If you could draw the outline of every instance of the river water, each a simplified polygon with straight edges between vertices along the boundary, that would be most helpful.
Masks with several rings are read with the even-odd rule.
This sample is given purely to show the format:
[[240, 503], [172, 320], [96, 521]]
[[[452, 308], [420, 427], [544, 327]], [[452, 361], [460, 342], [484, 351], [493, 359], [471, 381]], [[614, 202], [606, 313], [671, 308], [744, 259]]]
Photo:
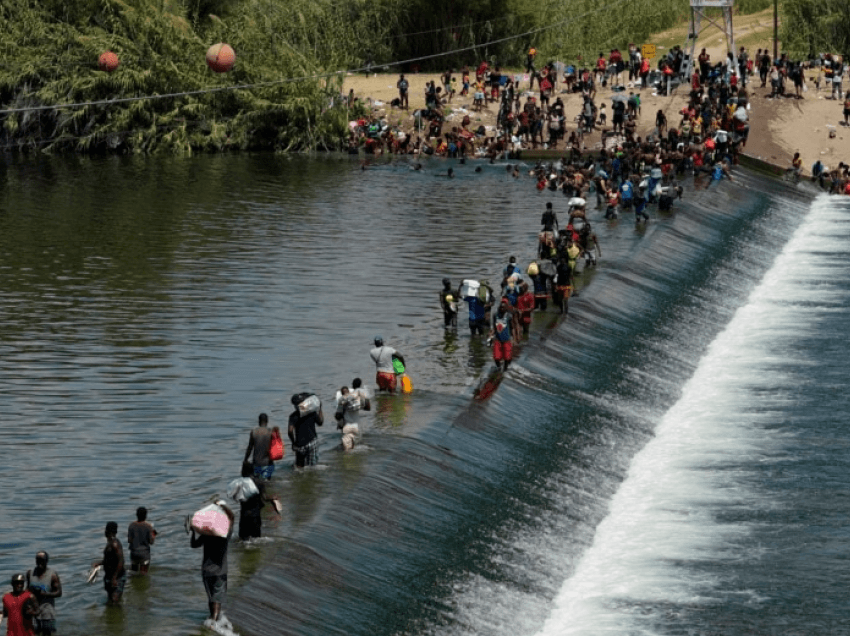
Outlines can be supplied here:
[[[371, 341], [378, 334], [405, 355], [416, 389], [410, 396], [378, 396], [360, 448], [344, 455], [331, 420], [320, 432], [320, 467], [295, 473], [289, 451], [270, 486], [285, 505], [281, 519], [266, 510], [262, 542], [231, 545], [228, 614], [242, 634], [489, 635], [634, 634], [846, 634], [850, 632], [844, 551], [850, 526], [846, 378], [850, 207], [844, 199], [814, 197], [744, 171], [731, 183], [691, 185], [673, 215], [655, 215], [647, 230], [635, 231], [630, 221], [594, 224], [604, 253], [597, 270], [583, 274], [567, 320], [541, 313], [518, 360], [489, 400], [472, 399], [492, 366], [489, 350], [463, 329], [445, 331], [436, 299], [442, 277], [496, 279], [511, 253], [524, 265], [533, 257], [538, 221], [547, 199], [565, 216], [565, 200], [509, 177], [505, 165], [455, 164], [456, 179], [441, 177], [449, 164], [434, 161], [416, 172], [403, 162], [361, 166], [347, 157], [242, 156], [6, 159], [0, 179], [0, 430], [5, 470], [0, 473], [0, 577], [32, 567], [36, 550], [47, 549], [65, 592], [57, 604], [61, 634], [198, 634], [206, 611], [198, 552], [190, 550], [182, 519], [237, 477], [249, 430], [261, 411], [284, 427], [291, 393], [309, 389], [322, 397], [329, 417], [334, 391], [357, 375], [372, 385]], [[107, 608], [102, 587], [84, 585], [89, 562], [99, 557], [106, 521], [129, 524], [138, 505], [146, 505], [159, 532], [150, 578], [131, 577], [121, 608]]]

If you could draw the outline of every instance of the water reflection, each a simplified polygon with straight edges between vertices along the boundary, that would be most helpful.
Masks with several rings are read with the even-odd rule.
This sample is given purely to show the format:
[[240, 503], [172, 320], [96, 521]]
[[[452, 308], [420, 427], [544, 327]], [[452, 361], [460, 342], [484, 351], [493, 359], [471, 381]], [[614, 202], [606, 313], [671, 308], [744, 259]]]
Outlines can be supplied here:
[[[363, 425], [364, 447], [352, 453], [339, 453], [339, 435], [331, 423], [320, 429], [320, 470], [291, 471], [291, 454], [282, 462], [270, 487], [285, 505], [281, 520], [264, 510], [264, 528], [275, 543], [231, 546], [233, 580], [263, 579], [263, 558], [288, 550], [316, 524], [326, 523], [341, 534], [350, 522], [327, 518], [343, 499], [365, 490], [371, 499], [361, 523], [386, 506], [385, 492], [396, 484], [372, 483], [405, 472], [408, 482], [398, 499], [420, 491], [437, 500], [444, 486], [431, 470], [451, 470], [454, 449], [434, 450], [492, 364], [490, 348], [468, 334], [463, 307], [457, 330], [445, 330], [434, 290], [441, 279], [495, 279], [509, 251], [526, 264], [534, 255], [538, 218], [545, 200], [524, 180], [505, 180], [505, 166], [455, 165], [456, 179], [437, 182], [432, 176], [446, 164], [425, 162], [425, 174], [409, 171], [407, 164], [381, 164], [362, 172], [346, 158], [286, 158], [267, 155], [179, 158], [156, 157], [38, 158], [6, 163], [0, 220], [0, 421], [6, 470], [2, 474], [4, 534], [0, 571], [18, 571], [38, 549], [49, 549], [66, 593], [57, 605], [64, 634], [179, 634], [194, 631], [206, 615], [206, 599], [200, 583], [200, 553], [190, 550], [182, 526], [184, 517], [223, 489], [237, 472], [246, 437], [259, 412], [269, 412], [272, 425], [285, 426], [291, 393], [315, 390], [328, 405], [342, 378], [361, 377], [371, 386], [375, 367], [367, 355], [376, 332], [405, 353], [416, 389], [413, 395], [376, 396], [370, 425]], [[155, 546], [150, 580], [131, 580], [123, 609], [104, 608], [105, 594], [80, 582], [88, 561], [102, 550], [101, 531], [106, 520], [128, 524], [137, 505], [146, 505], [161, 534]], [[403, 535], [417, 512], [393, 511], [393, 533]], [[48, 473], [50, 479], [19, 481], [35, 467]], [[620, 239], [598, 229], [605, 250]], [[368, 577], [376, 566], [366, 563], [351, 577]], [[316, 557], [337, 564], [341, 557], [333, 551]]]

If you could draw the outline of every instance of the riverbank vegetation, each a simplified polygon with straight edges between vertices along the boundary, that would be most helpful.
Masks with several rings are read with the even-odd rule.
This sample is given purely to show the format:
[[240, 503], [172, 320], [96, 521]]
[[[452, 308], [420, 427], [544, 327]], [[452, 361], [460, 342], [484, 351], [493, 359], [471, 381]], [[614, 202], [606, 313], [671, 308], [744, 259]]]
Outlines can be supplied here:
[[[484, 59], [504, 67], [522, 67], [529, 47], [536, 47], [544, 60], [592, 63], [599, 51], [650, 40], [651, 34], [687, 20], [687, 0], [614, 0], [602, 6], [595, 0], [544, 0], [533, 5], [513, 0], [276, 0], [0, 0], [0, 25], [4, 40], [0, 70], [0, 144], [6, 149], [91, 152], [178, 152], [265, 149], [288, 151], [342, 148], [353, 112], [340, 94], [344, 69], [435, 70], [472, 66]], [[800, 46], [831, 49], [824, 32], [839, 40], [847, 24], [819, 14], [820, 26], [801, 30], [797, 39], [819, 37], [818, 43], [805, 41]], [[209, 45], [219, 42], [230, 43], [237, 55], [232, 71], [218, 75], [207, 67], [204, 56]], [[98, 56], [109, 49], [118, 55], [121, 66], [111, 73], [98, 69]], [[783, 0], [804, 18], [811, 0]], [[768, 0], [741, 0], [749, 11], [762, 9]], [[836, 1], [835, 15], [845, 15], [848, 5]]]

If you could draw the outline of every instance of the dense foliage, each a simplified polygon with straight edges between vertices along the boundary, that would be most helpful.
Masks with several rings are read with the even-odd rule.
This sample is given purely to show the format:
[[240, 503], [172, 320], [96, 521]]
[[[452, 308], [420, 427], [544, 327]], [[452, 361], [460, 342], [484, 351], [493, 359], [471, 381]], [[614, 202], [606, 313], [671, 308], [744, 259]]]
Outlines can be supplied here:
[[850, 3], [845, 0], [783, 0], [781, 7], [782, 24], [781, 37], [783, 49], [795, 58], [813, 58], [821, 53], [837, 53], [846, 56], [850, 53]]
[[[8, 113], [3, 116], [2, 143], [6, 147], [147, 152], [154, 150], [190, 151], [194, 149], [258, 148], [293, 149], [337, 147], [345, 136], [349, 114], [339, 96], [342, 78], [325, 72], [344, 67], [351, 58], [345, 44], [364, 35], [358, 29], [375, 29], [379, 16], [371, 2], [357, 21], [328, 21], [316, 13], [315, 3], [245, 0], [226, 3], [215, 0], [1, 0], [0, 23], [5, 38], [0, 69], [0, 103], [5, 110], [176, 94], [172, 97]], [[217, 75], [207, 68], [204, 55], [210, 43], [226, 41], [237, 51], [237, 64], [231, 73]], [[113, 50], [122, 62], [114, 74], [98, 70], [97, 57], [105, 50]], [[251, 89], [210, 91], [251, 84]]]
[[[301, 0], [0, 0], [0, 24], [5, 44], [0, 50], [0, 146], [52, 150], [140, 152], [264, 148], [282, 150], [337, 148], [342, 145], [351, 115], [340, 95], [342, 76], [334, 71], [372, 66], [378, 68], [440, 70], [478, 64], [483, 58], [509, 68], [522, 67], [529, 46], [540, 50], [538, 61], [594, 61], [598, 52], [644, 40], [687, 17], [688, 0], [540, 0], [533, 4], [518, 0]], [[850, 2], [835, 0], [785, 0], [784, 39], [790, 52], [846, 49]], [[218, 75], [206, 67], [204, 56], [208, 46], [225, 41], [235, 49], [238, 59], [232, 72]], [[120, 68], [112, 74], [97, 69], [97, 57], [108, 49], [120, 56]], [[769, 0], [740, 0], [755, 10]]]

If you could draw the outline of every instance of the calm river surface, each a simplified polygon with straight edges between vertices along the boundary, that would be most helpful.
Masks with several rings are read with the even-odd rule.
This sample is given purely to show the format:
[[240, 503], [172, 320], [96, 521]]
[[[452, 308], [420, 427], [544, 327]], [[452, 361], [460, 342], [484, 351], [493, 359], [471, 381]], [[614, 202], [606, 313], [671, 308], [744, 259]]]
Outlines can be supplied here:
[[[65, 588], [57, 607], [61, 635], [199, 635], [206, 610], [198, 552], [190, 549], [182, 520], [237, 476], [249, 431], [262, 411], [283, 428], [293, 392], [315, 391], [326, 404], [318, 468], [295, 473], [289, 448], [270, 486], [285, 505], [281, 519], [265, 510], [263, 541], [231, 544], [228, 614], [241, 634], [495, 636], [584, 634], [849, 634], [846, 557], [850, 524], [850, 436], [846, 433], [850, 251], [846, 201], [805, 194], [743, 171], [733, 182], [688, 189], [672, 215], [655, 214], [647, 230], [635, 231], [631, 219], [595, 225], [604, 254], [596, 271], [584, 273], [566, 323], [550, 313], [536, 315], [530, 340], [492, 398], [479, 403], [471, 397], [492, 366], [489, 348], [469, 337], [462, 310], [458, 331], [444, 330], [437, 300], [442, 277], [496, 280], [511, 253], [525, 266], [533, 256], [540, 214], [549, 199], [565, 221], [565, 199], [509, 177], [505, 164], [454, 164], [455, 180], [443, 177], [449, 163], [432, 162], [415, 172], [405, 163], [379, 162], [365, 170], [349, 157], [240, 156], [4, 159], [0, 179], [0, 578], [33, 567], [36, 550], [47, 549]], [[330, 416], [334, 392], [357, 375], [372, 387], [375, 369], [367, 355], [375, 334], [405, 354], [416, 389], [411, 396], [378, 397], [357, 451], [343, 454]], [[125, 527], [144, 504], [159, 532], [149, 578], [130, 577], [121, 608], [106, 608], [102, 586], [84, 584], [88, 565], [101, 554], [106, 521]]]

